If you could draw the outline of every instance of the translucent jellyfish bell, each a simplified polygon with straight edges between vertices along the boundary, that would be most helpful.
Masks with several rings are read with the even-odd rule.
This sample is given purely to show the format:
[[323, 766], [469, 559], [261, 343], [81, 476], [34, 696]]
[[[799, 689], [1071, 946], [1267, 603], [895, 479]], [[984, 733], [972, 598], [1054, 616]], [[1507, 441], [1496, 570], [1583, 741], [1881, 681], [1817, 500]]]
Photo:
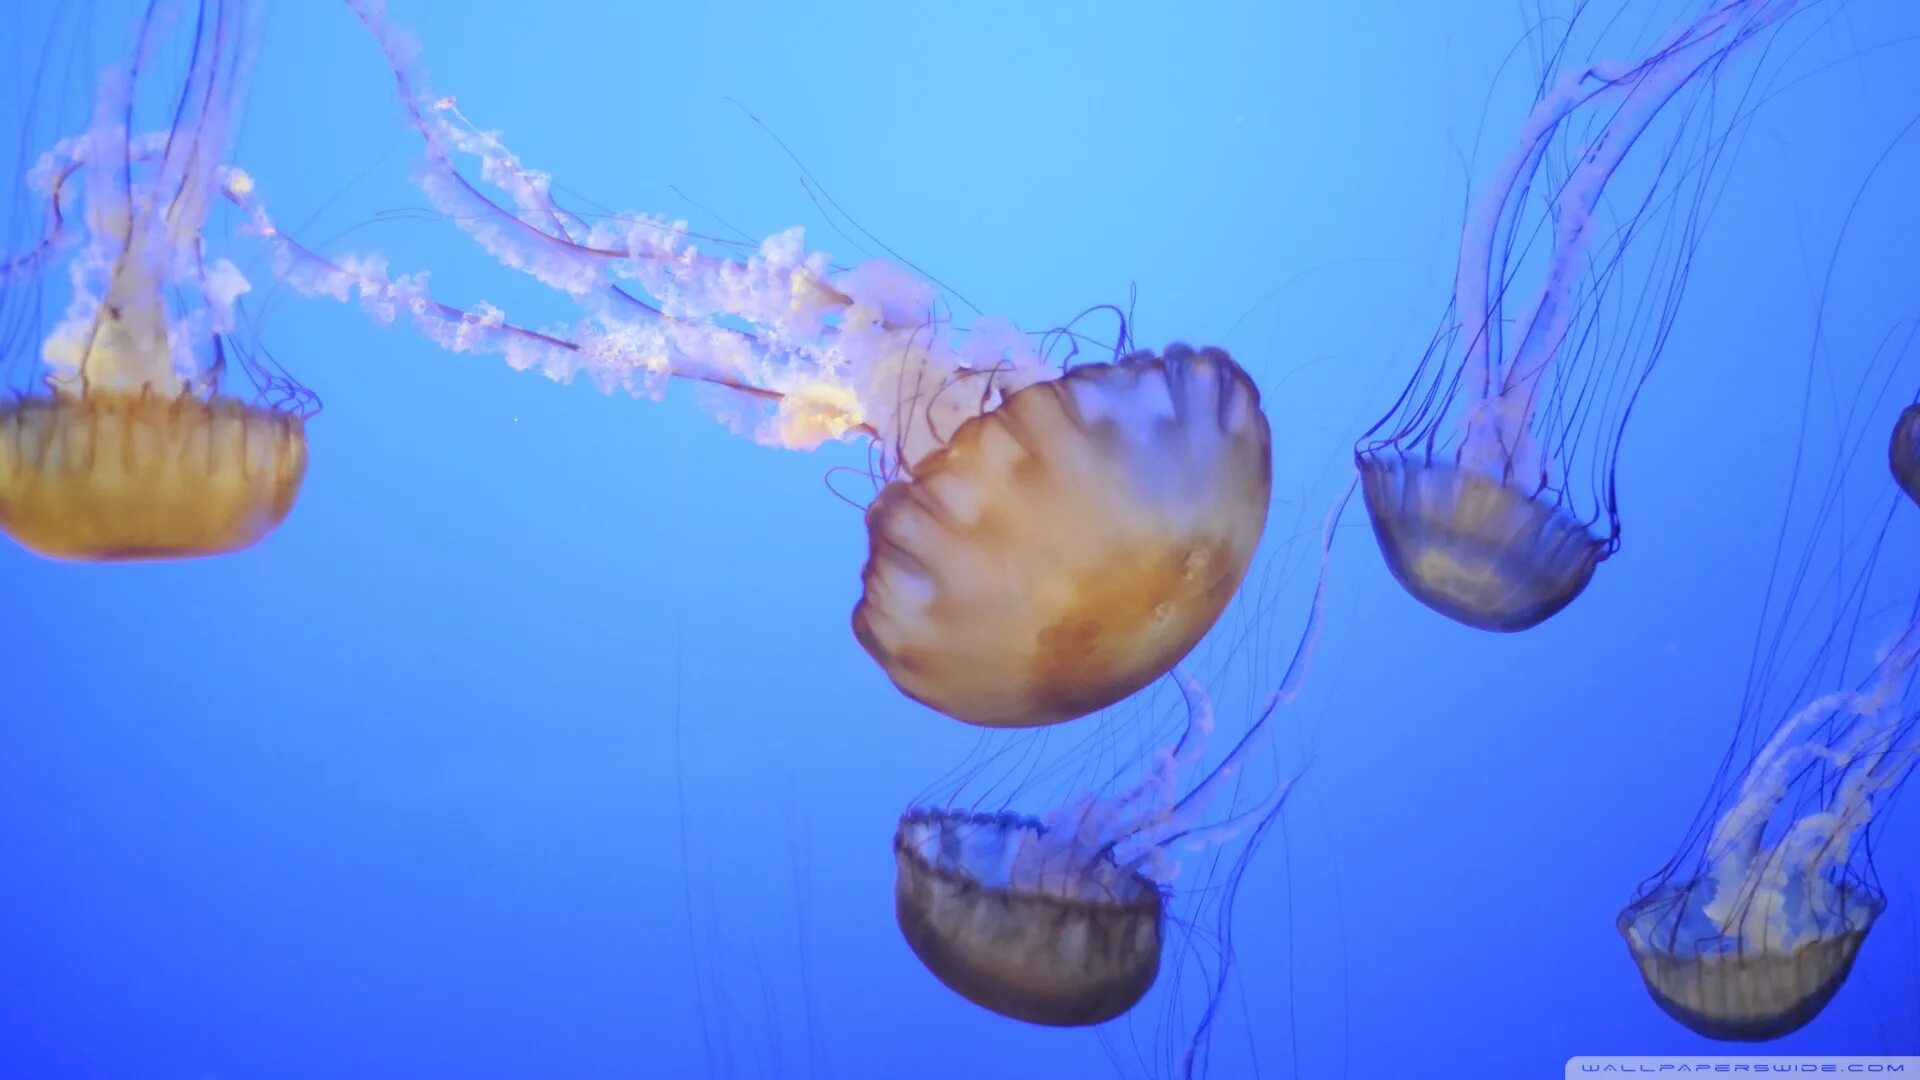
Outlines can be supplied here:
[[[1567, 607], [1589, 584], [1598, 565], [1617, 549], [1620, 535], [1614, 477], [1621, 436], [1637, 395], [1665, 343], [1700, 232], [1690, 213], [1715, 175], [1726, 130], [1694, 131], [1713, 109], [1670, 105], [1687, 93], [1713, 95], [1715, 83], [1735, 76], [1727, 61], [1788, 15], [1795, 4], [1781, 0], [1716, 0], [1695, 23], [1679, 28], [1638, 63], [1559, 63], [1580, 54], [1585, 25], [1606, 31], [1607, 20], [1576, 16], [1542, 26], [1560, 38], [1539, 44], [1557, 67], [1526, 81], [1533, 105], [1513, 146], [1476, 194], [1461, 235], [1452, 304], [1395, 407], [1357, 443], [1355, 453], [1376, 538], [1393, 577], [1419, 602], [1471, 628], [1508, 632], [1529, 629]], [[1650, 171], [1621, 169], [1633, 147], [1649, 144]]]
[[1904, 409], [1895, 424], [1889, 448], [1889, 461], [1894, 478], [1901, 488], [1916, 504], [1920, 506], [1920, 404], [1911, 404]]
[[[244, 4], [203, 4], [193, 29], [201, 43], [180, 85], [144, 87], [124, 72], [110, 72], [101, 79], [93, 126], [43, 155], [31, 178], [47, 205], [47, 235], [37, 248], [0, 269], [8, 304], [38, 305], [28, 294], [57, 254], [71, 249], [72, 301], [41, 347], [44, 389], [0, 401], [0, 528], [23, 546], [47, 557], [82, 560], [162, 559], [220, 554], [255, 544], [284, 519], [297, 497], [306, 465], [304, 417], [315, 406], [311, 396], [235, 337], [236, 305], [249, 284], [231, 262], [207, 256], [201, 234], [209, 204], [226, 180], [220, 161], [233, 120], [237, 55], [245, 35]], [[164, 98], [173, 127], [142, 135], [125, 127], [145, 95]], [[151, 13], [140, 28], [136, 71], [151, 71], [166, 19]], [[230, 366], [242, 368], [267, 395], [259, 402], [225, 393], [220, 384]]]
[[915, 809], [901, 819], [894, 840], [896, 864], [895, 916], [904, 939], [928, 970], [963, 998], [1007, 1017], [1050, 1026], [1083, 1026], [1103, 1023], [1129, 1011], [1150, 989], [1159, 973], [1164, 912], [1160, 888], [1142, 874], [1122, 868], [1108, 856], [1097, 856], [1086, 866], [1049, 875], [1024, 871], [1025, 853], [1045, 847], [1048, 826], [1031, 817]]
[[1835, 888], [1834, 897], [1839, 905], [1824, 929], [1795, 944], [1752, 944], [1738, 934], [1730, 936], [1708, 925], [1689, 925], [1688, 912], [1699, 907], [1691, 890], [1707, 887], [1702, 881], [1660, 889], [1625, 909], [1616, 921], [1651, 998], [1663, 1011], [1697, 1034], [1724, 1041], [1764, 1042], [1795, 1032], [1816, 1018], [1844, 985], [1865, 938], [1885, 906], [1884, 897], [1868, 883], [1856, 881]]
[[1378, 543], [1390, 572], [1407, 591], [1432, 609], [1472, 628], [1504, 632], [1526, 630], [1562, 610], [1586, 588], [1596, 569], [1612, 550], [1560, 505], [1526, 493], [1485, 474], [1447, 464], [1387, 455], [1370, 455], [1358, 459], [1362, 489]]
[[866, 512], [871, 549], [852, 623], [856, 637], [905, 693], [956, 719], [992, 727], [1037, 726], [1075, 718], [1117, 702], [1162, 675], [1189, 652], [1213, 625], [1243, 580], [1265, 526], [1271, 489], [1270, 435], [1254, 384], [1225, 352], [1174, 345], [1162, 356], [1139, 352], [1113, 364], [1089, 364], [1010, 394], [999, 406], [964, 423], [948, 441], [883, 490]]
[[1200, 686], [1181, 675], [1190, 710], [1185, 734], [1135, 787], [1112, 797], [1085, 795], [1039, 817], [955, 809], [913, 808], [901, 818], [894, 838], [896, 918], [904, 939], [928, 971], [963, 998], [1004, 1016], [1048, 1026], [1084, 1026], [1108, 1021], [1130, 1010], [1152, 988], [1160, 968], [1168, 884], [1179, 866], [1173, 846], [1199, 851], [1221, 844], [1249, 822], [1263, 820], [1279, 809], [1291, 785], [1279, 785], [1261, 805], [1210, 826], [1204, 816], [1210, 802], [1231, 783], [1251, 750], [1264, 740], [1274, 700], [1214, 771], [1183, 796], [1177, 790], [1181, 772], [1200, 760], [1215, 726], [1211, 706]]

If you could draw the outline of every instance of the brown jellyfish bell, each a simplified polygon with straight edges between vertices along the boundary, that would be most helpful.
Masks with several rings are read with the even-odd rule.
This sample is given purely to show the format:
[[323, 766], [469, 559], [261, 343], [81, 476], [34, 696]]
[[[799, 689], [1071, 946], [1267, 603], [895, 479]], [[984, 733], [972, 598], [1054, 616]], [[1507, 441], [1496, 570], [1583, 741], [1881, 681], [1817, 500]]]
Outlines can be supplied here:
[[1889, 462], [1894, 478], [1901, 488], [1916, 504], [1920, 504], [1920, 402], [1906, 407], [1896, 421], [1889, 447]]
[[1747, 943], [1712, 933], [1695, 942], [1682, 938], [1677, 919], [1667, 924], [1665, 933], [1647, 933], [1661, 904], [1685, 905], [1680, 889], [1661, 894], [1623, 912], [1616, 922], [1651, 998], [1667, 1014], [1694, 1032], [1720, 1041], [1765, 1042], [1799, 1030], [1816, 1018], [1844, 985], [1864, 941], [1885, 902], [1877, 890], [1857, 882], [1858, 889], [1846, 899], [1854, 913], [1851, 923], [1792, 944]]
[[1130, 1010], [1152, 987], [1160, 967], [1164, 913], [1160, 887], [1138, 872], [1121, 867], [1109, 856], [1095, 857], [1084, 866], [1023, 873], [1012, 864], [1020, 852], [1045, 844], [1048, 826], [1037, 819], [1009, 814], [979, 814], [920, 809], [902, 816], [894, 840], [896, 868], [895, 911], [901, 934], [922, 964], [948, 987], [974, 1004], [1008, 1017], [1046, 1026], [1088, 1026], [1112, 1020]]
[[1469, 627], [1510, 633], [1532, 628], [1562, 610], [1583, 592], [1611, 548], [1559, 505], [1538, 495], [1528, 495], [1492, 476], [1446, 463], [1426, 463], [1392, 454], [1370, 454], [1357, 458], [1363, 493], [1380, 550], [1391, 574], [1410, 594], [1430, 608]]

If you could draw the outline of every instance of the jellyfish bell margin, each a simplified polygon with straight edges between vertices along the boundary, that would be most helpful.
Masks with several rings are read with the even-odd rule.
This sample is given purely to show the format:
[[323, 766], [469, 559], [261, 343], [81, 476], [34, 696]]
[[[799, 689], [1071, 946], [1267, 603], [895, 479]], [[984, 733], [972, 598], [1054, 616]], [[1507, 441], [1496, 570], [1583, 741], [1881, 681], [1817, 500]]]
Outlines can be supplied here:
[[1257, 386], [1223, 350], [1174, 344], [1161, 355], [1139, 351], [1112, 363], [1087, 364], [1009, 394], [999, 406], [970, 418], [877, 496], [866, 513], [870, 548], [852, 621], [854, 635], [904, 694], [957, 720], [987, 728], [1037, 727], [1075, 719], [1122, 700], [1171, 670], [1211, 629], [1244, 579], [1266, 524], [1272, 484], [1271, 437]]
[[1560, 612], [1586, 589], [1600, 563], [1612, 554], [1616, 543], [1596, 536], [1561, 506], [1522, 492], [1497, 478], [1454, 464], [1424, 461], [1392, 451], [1362, 451], [1355, 455], [1363, 495], [1376, 540], [1390, 573], [1410, 595], [1432, 610], [1474, 629], [1506, 633], [1528, 630]]
[[1125, 1014], [1150, 991], [1159, 973], [1165, 903], [1157, 883], [1106, 858], [1093, 875], [1052, 875], [1043, 883], [983, 880], [979, 867], [1008, 870], [1022, 841], [1036, 839], [1047, 828], [1040, 820], [1021, 816], [915, 808], [900, 819], [894, 839], [896, 867], [895, 910], [899, 929], [916, 958], [944, 985], [972, 1003], [1009, 1018], [1049, 1027], [1095, 1026]]

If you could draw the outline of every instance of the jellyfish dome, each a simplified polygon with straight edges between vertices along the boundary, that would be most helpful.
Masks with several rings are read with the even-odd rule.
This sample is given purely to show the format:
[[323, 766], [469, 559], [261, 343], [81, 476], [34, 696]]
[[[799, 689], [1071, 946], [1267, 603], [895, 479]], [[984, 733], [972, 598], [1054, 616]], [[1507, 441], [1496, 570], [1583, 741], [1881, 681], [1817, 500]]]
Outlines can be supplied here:
[[[1355, 455], [1374, 532], [1389, 572], [1410, 595], [1431, 609], [1472, 628], [1502, 632], [1526, 631], [1568, 607], [1620, 543], [1615, 474], [1623, 428], [1665, 342], [1699, 238], [1698, 205], [1722, 161], [1727, 129], [1699, 130], [1715, 113], [1685, 100], [1716, 94], [1714, 84], [1736, 76], [1728, 61], [1788, 15], [1795, 4], [1781, 0], [1716, 0], [1694, 24], [1677, 28], [1638, 62], [1559, 63], [1586, 52], [1585, 28], [1609, 29], [1591, 16], [1543, 25], [1539, 53], [1556, 64], [1526, 84], [1534, 102], [1513, 146], [1477, 192], [1461, 233], [1452, 303], [1394, 408], [1356, 443]], [[1645, 169], [1623, 168], [1634, 147], [1649, 144]]]
[[1583, 591], [1612, 548], [1558, 502], [1528, 494], [1487, 474], [1445, 463], [1374, 452], [1358, 458], [1363, 495], [1383, 557], [1391, 574], [1408, 592], [1434, 610], [1469, 627], [1510, 633], [1534, 627], [1567, 606]]
[[[237, 55], [245, 33], [243, 4], [203, 4], [192, 30], [204, 44], [179, 83], [147, 86], [124, 71], [103, 77], [89, 130], [62, 140], [42, 157], [29, 178], [45, 205], [46, 235], [34, 249], [0, 269], [8, 313], [37, 309], [40, 278], [60, 254], [70, 253], [71, 300], [40, 346], [40, 389], [16, 392], [0, 404], [0, 528], [24, 547], [47, 557], [93, 561], [180, 558], [233, 552], [258, 542], [285, 519], [299, 493], [307, 458], [304, 424], [315, 400], [237, 336], [237, 304], [250, 285], [231, 261], [208, 256], [201, 234], [209, 206], [227, 180], [220, 160], [233, 121]], [[139, 28], [133, 72], [157, 68], [165, 17], [151, 12]], [[171, 127], [145, 133], [129, 130], [129, 121], [156, 99], [166, 102]], [[240, 396], [224, 388], [231, 368], [245, 372], [260, 393]]]
[[1137, 353], [1111, 364], [1088, 364], [1010, 394], [999, 406], [962, 424], [949, 440], [880, 492], [867, 511], [870, 553], [852, 623], [856, 637], [906, 694], [952, 717], [988, 727], [1036, 726], [1074, 718], [1113, 704], [1159, 677], [1189, 652], [1215, 623], [1247, 572], [1265, 525], [1271, 489], [1270, 435], [1255, 386], [1225, 352], [1174, 345], [1163, 354]]
[[25, 399], [0, 407], [0, 528], [25, 548], [51, 558], [90, 561], [165, 559], [223, 554], [252, 546], [277, 527], [292, 509], [304, 474], [306, 451], [301, 416], [232, 399], [152, 391], [150, 384], [132, 392], [96, 391]]
[[1159, 973], [1164, 915], [1161, 887], [1140, 873], [1121, 867], [1109, 854], [1094, 852], [1081, 862], [1056, 853], [1047, 822], [1017, 815], [919, 809], [902, 816], [894, 840], [896, 867], [895, 911], [900, 931], [915, 955], [941, 982], [974, 1004], [1011, 1018], [1049, 1026], [1086, 1026], [1105, 1022], [1126, 1013], [1146, 995]]
[[582, 374], [605, 390], [657, 396], [672, 382], [702, 388], [730, 424], [773, 446], [806, 450], [840, 439], [868, 439], [876, 494], [867, 509], [868, 553], [851, 619], [854, 636], [905, 694], [959, 721], [994, 728], [1057, 724], [1110, 706], [1162, 676], [1206, 635], [1242, 581], [1264, 530], [1271, 490], [1271, 435], [1254, 382], [1224, 350], [1174, 344], [1161, 353], [1133, 352], [1124, 316], [1109, 361], [1074, 364], [1045, 356], [1045, 341], [1079, 341], [1073, 332], [1032, 335], [985, 317], [958, 330], [932, 284], [885, 261], [837, 268], [792, 228], [752, 246], [693, 235], [686, 225], [642, 214], [576, 215], [552, 196], [557, 184], [466, 118], [453, 98], [427, 95], [412, 61], [416, 51], [372, 0], [349, 0], [388, 56], [405, 107], [427, 149], [420, 183], [439, 211], [501, 263], [565, 294], [584, 314], [573, 326], [526, 329], [489, 304], [461, 310], [429, 296], [423, 275], [390, 275], [378, 256], [329, 261], [291, 241], [247, 198], [255, 233], [273, 243], [284, 279], [303, 292], [346, 300], [354, 293], [382, 321], [405, 315], [434, 342], [455, 352], [490, 352], [564, 382]]
[[1920, 402], [1908, 406], [1903, 410], [1895, 424], [1889, 448], [1890, 465], [1894, 478], [1901, 488], [1916, 504], [1920, 504]]
[[1772, 1040], [1799, 1030], [1818, 1016], [1844, 984], [1867, 934], [1885, 907], [1884, 897], [1870, 884], [1855, 879], [1835, 887], [1831, 897], [1838, 907], [1821, 915], [1820, 926], [1795, 944], [1762, 940], [1757, 945], [1740, 933], [1726, 934], [1710, 924], [1683, 928], [1701, 882], [1665, 888], [1646, 896], [1621, 913], [1617, 924], [1651, 997], [1663, 1011], [1694, 1032], [1717, 1040], [1751, 1042]]

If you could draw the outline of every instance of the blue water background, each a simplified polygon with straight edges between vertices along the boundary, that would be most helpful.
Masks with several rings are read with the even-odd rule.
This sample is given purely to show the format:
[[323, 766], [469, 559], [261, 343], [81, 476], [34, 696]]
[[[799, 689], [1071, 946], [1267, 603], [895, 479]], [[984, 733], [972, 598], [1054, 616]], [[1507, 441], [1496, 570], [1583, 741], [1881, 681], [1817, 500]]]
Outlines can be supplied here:
[[[9, 1077], [1074, 1077], [1105, 1075], [1161, 1022], [1158, 998], [1101, 1037], [1022, 1026], [965, 1004], [921, 970], [893, 928], [891, 828], [908, 800], [975, 746], [975, 733], [901, 698], [847, 631], [866, 542], [860, 514], [827, 490], [828, 469], [866, 463], [860, 446], [784, 453], [729, 434], [686, 393], [640, 402], [445, 353], [345, 307], [280, 296], [261, 337], [323, 399], [304, 496], [286, 526], [256, 550], [218, 560], [125, 568], [57, 564], [0, 546], [0, 1074]], [[763, 234], [797, 223], [843, 261], [895, 251], [987, 311], [1043, 327], [1138, 289], [1138, 339], [1223, 344], [1261, 383], [1275, 435], [1275, 541], [1317, 522], [1356, 436], [1396, 395], [1445, 306], [1466, 191], [1508, 145], [1529, 91], [1507, 62], [1531, 6], [1500, 2], [1101, 4], [393, 2], [393, 19], [420, 37], [433, 86], [587, 200]], [[1336, 548], [1326, 640], [1306, 696], [1285, 718], [1285, 751], [1314, 763], [1240, 898], [1236, 944], [1244, 978], [1222, 1023], [1215, 1074], [1281, 1076], [1554, 1076], [1572, 1054], [1711, 1052], [1647, 1001], [1611, 921], [1632, 888], [1676, 846], [1731, 733], [1784, 497], [1823, 273], [1854, 191], [1920, 97], [1920, 8], [1864, 1], [1841, 7], [1751, 128], [1727, 178], [1664, 361], [1638, 409], [1621, 461], [1625, 548], [1573, 608], [1531, 633], [1497, 638], [1452, 625], [1403, 596], [1355, 514]], [[425, 203], [408, 181], [417, 153], [372, 40], [339, 3], [280, 3], [270, 12], [235, 153], [283, 224], [329, 251], [380, 250], [458, 303], [487, 298], [538, 324], [568, 310], [437, 222], [390, 215]], [[1920, 1052], [1920, 815], [1888, 820], [1878, 860], [1892, 905], [1839, 1000], [1779, 1052]], [[1836, 364], [1856, 364], [1895, 319], [1920, 313], [1920, 145], [1909, 139], [1865, 197], [1832, 279], [1824, 345]], [[1296, 572], [1252, 615], [1289, 648], [1311, 583]], [[1634, 15], [1657, 28], [1692, 6], [1649, 0]], [[1904, 574], [1920, 530], [1908, 519], [1889, 542]], [[831, 228], [823, 191], [878, 240]], [[17, 127], [24, 76], [10, 68], [6, 116]], [[32, 27], [54, 0], [15, 0]], [[1237, 707], [1261, 687], [1218, 688]]]

